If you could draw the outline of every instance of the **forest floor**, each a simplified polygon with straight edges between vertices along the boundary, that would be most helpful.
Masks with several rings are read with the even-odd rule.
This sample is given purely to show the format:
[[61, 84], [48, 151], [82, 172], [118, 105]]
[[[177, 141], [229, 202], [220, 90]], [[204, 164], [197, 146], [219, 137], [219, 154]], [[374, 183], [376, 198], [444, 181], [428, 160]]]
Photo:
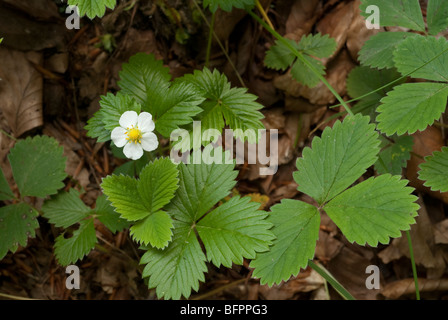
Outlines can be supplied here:
[[[132, 1], [118, 1], [118, 6], [100, 19], [82, 18], [80, 30], [68, 30], [65, 25], [65, 2], [49, 0], [32, 1], [20, 0], [0, 0], [0, 37], [6, 38], [0, 48], [0, 128], [19, 138], [42, 134], [55, 137], [64, 148], [70, 179], [66, 179], [66, 189], [80, 185], [85, 191], [83, 202], [92, 206], [100, 193], [100, 181], [125, 161], [114, 158], [107, 143], [98, 143], [86, 136], [85, 123], [98, 109], [101, 95], [118, 90], [118, 71], [137, 52], [152, 53], [169, 67], [174, 78], [203, 67], [209, 30], [193, 1], [160, 1], [140, 0], [130, 7]], [[249, 194], [263, 202], [265, 210], [285, 197], [311, 201], [298, 191], [292, 173], [296, 170], [295, 161], [313, 138], [335, 122], [325, 120], [342, 110], [328, 107], [336, 103], [334, 96], [321, 84], [311, 89], [295, 82], [288, 72], [279, 72], [266, 68], [263, 63], [266, 51], [274, 39], [241, 9], [229, 13], [218, 11], [215, 23], [215, 32], [224, 45], [232, 64], [216, 42], [212, 46], [210, 68], [216, 68], [225, 73], [233, 86], [246, 86], [250, 92], [258, 96], [265, 116], [263, 122], [267, 129], [279, 129], [279, 171], [273, 176], [260, 176], [258, 165], [241, 165], [235, 192]], [[60, 231], [40, 217], [36, 238], [29, 240], [28, 245], [0, 261], [0, 293], [37, 299], [156, 299], [155, 289], [148, 289], [141, 277], [142, 268], [138, 264], [141, 253], [126, 231], [112, 234], [99, 221], [95, 226], [100, 245], [78, 264], [81, 270], [82, 284], [79, 290], [67, 290], [65, 286], [66, 270], [57, 264], [54, 255], [54, 240]], [[415, 299], [415, 293], [406, 235], [374, 248], [349, 243], [330, 219], [323, 215], [314, 259], [327, 268], [336, 279], [358, 299]], [[277, 31], [288, 38], [298, 40], [305, 34], [320, 32], [336, 39], [338, 45], [335, 53], [326, 62], [328, 80], [347, 101], [346, 83], [347, 75], [357, 64], [358, 53], [364, 42], [379, 30], [367, 30], [359, 13], [359, 1], [317, 0], [264, 0], [264, 4]], [[435, 126], [414, 134], [414, 152], [403, 174], [416, 189], [421, 209], [411, 233], [422, 295], [426, 299], [448, 299], [448, 194], [432, 193], [417, 180], [417, 168], [422, 158], [446, 144], [446, 133]], [[270, 288], [251, 278], [251, 271], [247, 260], [244, 265], [218, 269], [210, 265], [205, 281], [190, 299], [341, 299], [314, 270], [306, 269], [288, 281]], [[12, 181], [7, 156], [15, 141], [1, 134], [0, 145], [0, 164], [7, 178]], [[381, 271], [381, 289], [372, 291], [366, 288], [366, 267], [375, 264]], [[368, 171], [364, 178], [371, 176], [374, 171]]]

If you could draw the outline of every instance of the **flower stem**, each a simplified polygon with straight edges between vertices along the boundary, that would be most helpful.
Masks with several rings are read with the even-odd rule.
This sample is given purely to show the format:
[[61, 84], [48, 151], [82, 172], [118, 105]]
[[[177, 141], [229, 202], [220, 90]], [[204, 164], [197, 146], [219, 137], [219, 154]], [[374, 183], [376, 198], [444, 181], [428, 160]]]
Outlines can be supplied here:
[[257, 9], [258, 9], [265, 20], [270, 27], [270, 29], [271, 27], [274, 31], [275, 29], [266, 12], [261, 4], [259, 0], [255, 0], [255, 2]]
[[322, 266], [315, 264], [311, 259], [308, 264], [308, 265], [320, 275], [329, 283], [332, 285], [332, 286], [344, 299], [349, 300], [356, 300], [328, 271]]
[[410, 257], [412, 266], [413, 276], [415, 284], [416, 296], [416, 300], [420, 300], [420, 296], [418, 280], [416, 266], [415, 262], [413, 249], [411, 236], [409, 231], [406, 231], [407, 241], [408, 239], [408, 244], [410, 252]]

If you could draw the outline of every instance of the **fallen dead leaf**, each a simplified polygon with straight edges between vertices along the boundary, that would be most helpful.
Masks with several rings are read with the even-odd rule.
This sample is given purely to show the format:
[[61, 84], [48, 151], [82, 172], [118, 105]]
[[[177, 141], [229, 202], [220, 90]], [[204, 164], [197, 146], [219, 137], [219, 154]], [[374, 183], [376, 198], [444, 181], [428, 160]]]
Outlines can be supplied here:
[[[388, 284], [382, 289], [381, 294], [385, 297], [391, 299], [397, 299], [405, 295], [415, 294], [415, 286], [414, 279], [405, 279], [397, 281]], [[448, 279], [439, 279], [435, 280], [431, 279], [423, 279], [419, 278], [418, 281], [419, 291], [421, 292], [448, 291]]]
[[42, 110], [43, 80], [41, 74], [36, 71], [32, 64], [42, 64], [42, 54], [35, 52], [22, 53], [18, 51], [0, 48], [0, 61], [2, 61], [0, 68], [0, 99], [2, 102], [1, 109], [2, 113], [6, 120], [15, 137], [19, 137], [24, 133], [43, 124]]

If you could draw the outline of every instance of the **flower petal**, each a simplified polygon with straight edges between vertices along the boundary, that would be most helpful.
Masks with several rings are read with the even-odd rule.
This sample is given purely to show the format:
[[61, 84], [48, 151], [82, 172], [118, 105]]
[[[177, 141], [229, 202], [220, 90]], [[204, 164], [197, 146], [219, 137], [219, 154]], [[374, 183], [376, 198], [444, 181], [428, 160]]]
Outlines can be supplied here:
[[159, 144], [157, 137], [154, 133], [150, 132], [147, 132], [142, 135], [141, 144], [142, 148], [146, 151], [151, 151], [156, 150]]
[[125, 129], [121, 127], [117, 127], [113, 129], [111, 133], [111, 138], [115, 145], [120, 148], [124, 146], [127, 142], [126, 137], [127, 137], [126, 133], [126, 129]]
[[120, 118], [119, 123], [121, 127], [125, 128], [129, 128], [133, 126], [136, 126], [138, 121], [138, 114], [134, 111], [125, 111]]
[[141, 145], [137, 143], [130, 143], [132, 142], [128, 143], [124, 146], [123, 152], [127, 158], [134, 160], [137, 160], [142, 157], [143, 153], [143, 150]]
[[138, 128], [144, 133], [153, 131], [155, 127], [154, 121], [152, 120], [152, 116], [150, 113], [146, 112], [141, 112], [139, 116], [138, 117]]

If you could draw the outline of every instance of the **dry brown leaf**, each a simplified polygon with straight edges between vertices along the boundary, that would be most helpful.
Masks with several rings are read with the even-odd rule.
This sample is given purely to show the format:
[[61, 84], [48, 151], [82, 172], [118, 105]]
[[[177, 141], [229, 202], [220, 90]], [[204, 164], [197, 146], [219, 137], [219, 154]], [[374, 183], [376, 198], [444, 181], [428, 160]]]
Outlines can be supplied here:
[[425, 131], [413, 133], [414, 140], [413, 153], [410, 160], [407, 163], [407, 168], [406, 170], [410, 185], [418, 190], [426, 193], [448, 204], [448, 192], [442, 193], [438, 191], [432, 191], [430, 188], [423, 186], [424, 182], [418, 178], [419, 165], [425, 161], [421, 158], [430, 155], [435, 151], [439, 151], [444, 146], [444, 142], [440, 130], [434, 127], [428, 127]]
[[0, 68], [0, 91], [1, 111], [13, 133], [15, 137], [20, 137], [24, 133], [43, 124], [42, 110], [43, 80], [41, 75], [33, 66], [33, 64], [42, 64], [42, 54], [34, 52], [24, 53], [18, 51], [0, 48], [0, 59], [1, 63]]
[[[415, 286], [414, 279], [405, 279], [393, 282], [386, 285], [380, 293], [387, 298], [392, 299], [398, 299], [404, 295], [415, 294]], [[439, 279], [435, 280], [431, 279], [418, 279], [419, 291], [422, 292], [445, 291], [448, 290], [448, 279]]]
[[434, 239], [436, 244], [448, 244], [448, 219], [446, 219], [434, 225]]
[[322, 19], [318, 23], [316, 27], [317, 31], [323, 34], [328, 34], [331, 38], [335, 39], [337, 44], [337, 48], [333, 55], [329, 58], [336, 56], [344, 45], [347, 39], [347, 32], [351, 24], [354, 17], [354, 8], [353, 3], [348, 2], [341, 2], [339, 5]]
[[286, 22], [286, 33], [285, 37], [296, 40], [300, 40], [300, 39], [304, 34], [308, 34], [311, 30], [318, 16], [319, 15], [315, 14], [317, 9], [320, 2], [319, 0], [296, 0], [291, 7], [289, 15]]
[[18, 10], [22, 11], [31, 16], [39, 19], [40, 20], [55, 20], [60, 19], [60, 14], [59, 16], [58, 8], [55, 2], [51, 0], [41, 0], [37, 1], [21, 0], [2, 0], [3, 2], [8, 4]]

